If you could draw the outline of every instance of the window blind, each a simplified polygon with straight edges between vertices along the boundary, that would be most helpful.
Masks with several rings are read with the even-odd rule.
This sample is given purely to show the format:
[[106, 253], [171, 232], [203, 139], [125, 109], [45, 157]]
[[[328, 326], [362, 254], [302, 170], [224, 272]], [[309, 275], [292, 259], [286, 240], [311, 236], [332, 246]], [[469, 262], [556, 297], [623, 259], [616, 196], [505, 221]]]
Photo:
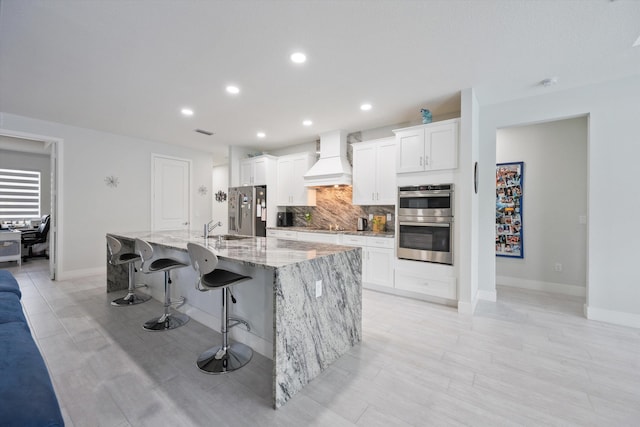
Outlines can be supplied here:
[[12, 220], [33, 219], [40, 218], [40, 205], [41, 175], [39, 171], [29, 171], [9, 169], [0, 169], [0, 219], [5, 220]]

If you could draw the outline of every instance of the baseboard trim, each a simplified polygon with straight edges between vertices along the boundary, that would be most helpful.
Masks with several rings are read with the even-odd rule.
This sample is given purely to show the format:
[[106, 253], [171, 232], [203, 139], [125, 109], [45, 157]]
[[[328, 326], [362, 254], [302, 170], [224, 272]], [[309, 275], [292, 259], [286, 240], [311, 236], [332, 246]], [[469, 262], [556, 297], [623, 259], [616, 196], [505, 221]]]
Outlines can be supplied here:
[[74, 279], [79, 278], [106, 274], [106, 266], [102, 267], [87, 269], [63, 271], [58, 270], [56, 273], [56, 281], [61, 281]]
[[594, 320], [624, 326], [636, 328], [640, 328], [640, 314], [636, 314], [591, 307], [585, 304], [584, 309], [585, 316], [590, 320]]
[[504, 276], [496, 276], [496, 285], [532, 290], [541, 291], [567, 295], [585, 297], [586, 295], [586, 288], [582, 286], [571, 285], [567, 284], [540, 281]]
[[497, 300], [497, 294], [495, 290], [491, 291], [483, 290], [478, 290], [477, 293], [477, 300], [484, 300], [492, 302], [496, 302]]
[[469, 315], [473, 315], [474, 314], [477, 303], [477, 298], [475, 301], [469, 302], [458, 301], [458, 312], [461, 314]]

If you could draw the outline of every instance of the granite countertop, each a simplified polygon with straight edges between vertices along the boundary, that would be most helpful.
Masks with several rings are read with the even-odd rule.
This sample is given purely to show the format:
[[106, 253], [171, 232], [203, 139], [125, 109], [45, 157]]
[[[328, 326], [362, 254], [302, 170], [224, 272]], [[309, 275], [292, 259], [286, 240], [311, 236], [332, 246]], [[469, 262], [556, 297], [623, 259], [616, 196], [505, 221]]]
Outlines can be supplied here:
[[280, 230], [284, 230], [302, 232], [318, 233], [331, 234], [340, 234], [355, 235], [364, 236], [383, 237], [394, 238], [396, 233], [392, 232], [379, 232], [367, 231], [345, 230], [331, 230], [314, 228], [304, 227], [267, 227], [267, 229]]
[[[213, 234], [207, 241], [206, 246], [213, 250], [220, 259], [257, 267], [272, 269], [338, 253], [352, 251], [358, 248], [329, 244], [315, 243], [260, 237], [247, 237], [242, 239], [226, 240], [220, 240]], [[139, 238], [153, 244], [171, 249], [186, 251], [188, 242], [205, 244], [202, 232], [186, 230], [165, 230], [167, 231], [117, 232], [107, 234], [128, 239]]]

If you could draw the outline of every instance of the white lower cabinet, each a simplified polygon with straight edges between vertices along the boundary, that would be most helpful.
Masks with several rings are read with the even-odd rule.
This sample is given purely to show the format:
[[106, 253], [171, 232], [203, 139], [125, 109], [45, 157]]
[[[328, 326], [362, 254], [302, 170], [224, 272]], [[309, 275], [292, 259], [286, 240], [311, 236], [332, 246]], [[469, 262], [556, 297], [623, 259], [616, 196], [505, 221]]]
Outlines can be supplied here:
[[397, 260], [395, 267], [395, 289], [409, 292], [413, 294], [456, 301], [457, 299], [457, 282], [451, 271], [451, 267], [415, 261]]
[[362, 280], [364, 288], [369, 288], [376, 289], [380, 287], [393, 289], [394, 285], [394, 238], [348, 235], [343, 235], [341, 244], [348, 246], [357, 246], [362, 248]]
[[303, 232], [301, 231], [297, 233], [297, 240], [302, 241], [319, 243], [338, 244], [339, 242], [339, 234], [327, 234], [311, 232]]
[[457, 300], [457, 282], [453, 267], [440, 264], [396, 259], [394, 254], [395, 238], [357, 235], [295, 231], [276, 229], [267, 229], [267, 237], [320, 243], [337, 244], [362, 248], [362, 283], [364, 288], [414, 298], [449, 304]]
[[273, 237], [281, 239], [294, 240], [298, 240], [297, 236], [298, 232], [291, 230], [271, 229], [267, 229], [266, 234], [267, 237]]

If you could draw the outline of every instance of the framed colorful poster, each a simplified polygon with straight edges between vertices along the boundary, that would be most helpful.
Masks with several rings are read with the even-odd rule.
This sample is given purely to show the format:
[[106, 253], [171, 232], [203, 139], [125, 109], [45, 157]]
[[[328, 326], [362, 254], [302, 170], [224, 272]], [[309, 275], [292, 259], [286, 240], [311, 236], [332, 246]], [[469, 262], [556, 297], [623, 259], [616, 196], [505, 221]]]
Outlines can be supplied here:
[[496, 255], [501, 257], [524, 258], [523, 233], [523, 162], [513, 162], [511, 163], [501, 163], [496, 165], [496, 241], [495, 239]]

